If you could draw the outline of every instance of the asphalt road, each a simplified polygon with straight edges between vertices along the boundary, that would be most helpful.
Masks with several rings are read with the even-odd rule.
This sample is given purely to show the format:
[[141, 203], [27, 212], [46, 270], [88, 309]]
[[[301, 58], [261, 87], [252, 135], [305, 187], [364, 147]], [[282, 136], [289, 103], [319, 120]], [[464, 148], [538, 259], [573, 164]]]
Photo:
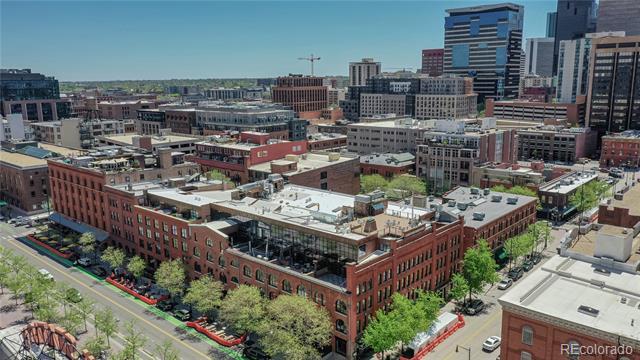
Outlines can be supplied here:
[[183, 329], [153, 313], [144, 306], [126, 296], [118, 290], [107, 286], [105, 282], [97, 280], [74, 267], [68, 268], [31, 248], [14, 238], [34, 230], [21, 227], [16, 228], [4, 222], [0, 222], [0, 244], [27, 258], [28, 262], [37, 268], [44, 268], [50, 271], [56, 281], [62, 281], [75, 288], [86, 298], [92, 299], [96, 304], [111, 308], [121, 324], [134, 319], [137, 328], [144, 332], [148, 339], [145, 350], [141, 355], [143, 359], [152, 359], [153, 350], [156, 345], [166, 340], [170, 340], [182, 359], [234, 359], [222, 351], [213, 346], [211, 339], [204, 340], [194, 334]]

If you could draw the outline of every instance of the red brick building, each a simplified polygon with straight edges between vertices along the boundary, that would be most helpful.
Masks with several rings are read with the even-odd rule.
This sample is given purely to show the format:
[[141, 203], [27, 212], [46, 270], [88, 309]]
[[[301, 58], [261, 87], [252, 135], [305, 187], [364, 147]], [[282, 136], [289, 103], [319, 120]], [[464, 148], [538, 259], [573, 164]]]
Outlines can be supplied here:
[[[0, 201], [5, 203], [0, 208], [4, 215], [9, 215], [10, 211], [13, 216], [20, 215], [30, 215], [45, 211], [47, 210], [47, 204], [49, 189], [47, 162], [45, 159], [38, 158], [17, 152], [12, 152], [0, 150]], [[8, 206], [7, 210], [3, 207]]]
[[409, 153], [403, 153], [397, 154], [388, 153], [384, 154], [375, 154], [365, 155], [360, 157], [360, 163], [361, 173], [364, 175], [369, 175], [378, 174], [389, 179], [395, 176], [405, 174], [413, 174], [415, 171], [415, 156]]
[[109, 119], [137, 119], [137, 110], [148, 109], [153, 109], [157, 108], [156, 103], [151, 101], [138, 100], [136, 101], [120, 101], [98, 102], [97, 107], [101, 117]]
[[598, 216], [598, 223], [629, 228], [634, 228], [640, 221], [640, 208], [638, 204], [640, 204], [640, 185], [637, 184], [629, 188], [629, 190], [624, 193], [614, 195], [614, 198], [607, 203], [602, 203], [599, 205]]
[[292, 74], [286, 77], [278, 77], [276, 86], [273, 86], [271, 90], [273, 102], [282, 104], [290, 107], [302, 118], [310, 118], [303, 113], [311, 113], [310, 117], [320, 117], [322, 109], [328, 107], [328, 90], [327, 86], [323, 86], [323, 77], [295, 75]]
[[164, 110], [165, 114], [165, 121], [166, 127], [171, 129], [171, 131], [175, 133], [192, 134], [192, 129], [196, 123], [196, 109], [168, 109]]
[[444, 49], [423, 49], [422, 52], [422, 58], [421, 65], [422, 63], [421, 73], [434, 77], [443, 75], [444, 59]]
[[627, 165], [636, 167], [640, 166], [640, 131], [629, 130], [622, 133], [606, 135], [601, 138], [601, 148], [600, 167], [614, 167]]
[[308, 151], [335, 150], [339, 150], [347, 147], [347, 136], [342, 134], [322, 133], [316, 133], [308, 136]]

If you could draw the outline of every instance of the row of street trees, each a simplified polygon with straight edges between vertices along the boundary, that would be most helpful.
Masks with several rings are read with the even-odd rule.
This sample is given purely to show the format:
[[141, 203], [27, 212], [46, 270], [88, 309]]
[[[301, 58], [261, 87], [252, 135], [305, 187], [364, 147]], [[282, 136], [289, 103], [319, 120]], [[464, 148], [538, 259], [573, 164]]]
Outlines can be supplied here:
[[[22, 299], [24, 305], [31, 311], [34, 319], [41, 321], [60, 324], [67, 331], [75, 336], [87, 333], [89, 328], [87, 324], [92, 323], [96, 334], [85, 342], [85, 346], [93, 355], [98, 356], [108, 351], [111, 346], [110, 340], [119, 330], [118, 321], [110, 307], [97, 307], [94, 302], [87, 298], [83, 298], [77, 302], [73, 302], [69, 294], [72, 289], [66, 283], [45, 279], [36, 268], [29, 264], [24, 257], [14, 254], [11, 250], [0, 246], [0, 291], [4, 294], [5, 287], [10, 291], [17, 307]], [[124, 327], [124, 332], [121, 336], [124, 340], [122, 352], [110, 355], [110, 358], [125, 360], [134, 360], [139, 358], [140, 350], [148, 341], [141, 330], [135, 329], [135, 322], [127, 322]], [[170, 341], [156, 346], [155, 352], [159, 358], [166, 360], [178, 360], [177, 353]]]
[[390, 180], [388, 180], [378, 174], [366, 175], [361, 176], [361, 193], [368, 193], [378, 189], [384, 191], [389, 199], [405, 199], [415, 194], [426, 195], [427, 187], [424, 181], [417, 177], [409, 175], [399, 175]]
[[504, 248], [509, 258], [509, 266], [517, 266], [519, 259], [527, 255], [533, 255], [539, 252], [540, 245], [544, 243], [544, 248], [546, 248], [550, 235], [551, 229], [547, 221], [540, 221], [529, 226], [526, 232], [515, 236], [506, 240], [504, 244]]

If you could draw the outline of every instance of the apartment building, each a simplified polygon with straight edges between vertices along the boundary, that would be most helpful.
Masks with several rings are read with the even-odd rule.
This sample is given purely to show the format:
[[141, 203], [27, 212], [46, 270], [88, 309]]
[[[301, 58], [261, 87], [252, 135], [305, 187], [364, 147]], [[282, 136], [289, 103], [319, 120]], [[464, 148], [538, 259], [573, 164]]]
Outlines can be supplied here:
[[29, 154], [40, 155], [47, 152], [41, 151], [36, 151], [41, 149], [30, 147], [37, 150], [25, 149], [29, 151], [12, 151], [0, 150], [0, 201], [9, 206], [12, 216], [21, 215], [31, 215], [48, 210], [49, 185], [47, 167], [47, 160], [40, 156], [33, 156]]
[[348, 130], [347, 151], [359, 154], [386, 153], [398, 153], [407, 152], [414, 153], [416, 150], [416, 146], [422, 139], [424, 133], [433, 122], [428, 120], [420, 121], [409, 118], [383, 121], [376, 122], [351, 124], [347, 125]]
[[589, 157], [595, 153], [597, 141], [597, 133], [588, 128], [567, 128], [559, 126], [542, 126], [537, 128], [525, 129], [518, 130], [518, 160], [525, 160], [535, 159], [547, 162], [556, 162], [575, 163], [578, 159]]
[[433, 77], [441, 76], [443, 74], [444, 54], [444, 49], [424, 49], [421, 53], [421, 73], [426, 74]]
[[358, 62], [349, 62], [349, 86], [362, 86], [367, 84], [367, 80], [381, 73], [381, 62], [375, 62], [373, 58], [364, 58]]
[[157, 104], [153, 101], [139, 100], [134, 100], [132, 101], [102, 101], [97, 103], [97, 109], [102, 118], [111, 119], [136, 119], [138, 115], [138, 110], [147, 109], [153, 109], [157, 108]]
[[630, 166], [636, 167], [640, 166], [640, 131], [636, 130], [628, 130], [621, 133], [606, 135], [601, 138], [601, 147], [600, 166], [605, 167]]

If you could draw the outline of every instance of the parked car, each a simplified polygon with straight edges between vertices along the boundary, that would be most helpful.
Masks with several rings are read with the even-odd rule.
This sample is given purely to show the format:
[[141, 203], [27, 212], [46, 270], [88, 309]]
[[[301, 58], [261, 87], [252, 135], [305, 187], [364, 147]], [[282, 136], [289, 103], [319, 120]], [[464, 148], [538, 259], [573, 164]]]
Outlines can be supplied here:
[[181, 321], [189, 321], [191, 318], [191, 312], [187, 309], [179, 309], [174, 312], [174, 317]]
[[83, 300], [82, 296], [78, 290], [74, 288], [69, 288], [66, 292], [65, 297], [67, 301], [74, 303], [78, 303], [82, 301]]
[[100, 277], [106, 277], [107, 275], [107, 271], [104, 267], [100, 266], [95, 266], [90, 269], [92, 273]]
[[534, 266], [534, 263], [530, 260], [525, 260], [522, 265], [522, 269], [527, 272], [531, 270]]
[[53, 275], [47, 270], [43, 268], [42, 268], [38, 270], [39, 274], [46, 280], [54, 280]]
[[9, 219], [8, 223], [11, 224], [15, 224], [17, 222], [21, 222], [23, 218], [22, 216], [18, 216], [18, 217], [10, 219]]
[[505, 290], [507, 289], [513, 284], [513, 280], [510, 278], [503, 278], [498, 284], [497, 288], [501, 290]]
[[156, 307], [159, 309], [163, 311], [170, 311], [173, 309], [174, 305], [171, 301], [167, 300], [157, 302]]
[[501, 342], [501, 338], [497, 336], [490, 336], [490, 337], [486, 339], [482, 346], [483, 350], [490, 352], [492, 352], [500, 346]]
[[516, 281], [520, 279], [524, 274], [524, 272], [522, 268], [520, 267], [514, 267], [513, 269], [509, 270], [507, 276], [513, 280], [514, 281]]
[[533, 255], [529, 257], [529, 260], [533, 262], [535, 264], [539, 264], [542, 259], [542, 255], [539, 253], [534, 253]]
[[469, 315], [474, 315], [478, 314], [484, 309], [485, 305], [483, 301], [479, 299], [472, 299], [472, 300], [466, 303], [464, 307], [464, 312]]
[[93, 262], [92, 261], [90, 258], [86, 257], [83, 257], [79, 259], [78, 258], [77, 263], [80, 265], [86, 267], [91, 266]]
[[133, 290], [137, 292], [139, 294], [143, 295], [149, 291], [151, 287], [151, 285], [147, 283], [140, 283], [135, 285]]

